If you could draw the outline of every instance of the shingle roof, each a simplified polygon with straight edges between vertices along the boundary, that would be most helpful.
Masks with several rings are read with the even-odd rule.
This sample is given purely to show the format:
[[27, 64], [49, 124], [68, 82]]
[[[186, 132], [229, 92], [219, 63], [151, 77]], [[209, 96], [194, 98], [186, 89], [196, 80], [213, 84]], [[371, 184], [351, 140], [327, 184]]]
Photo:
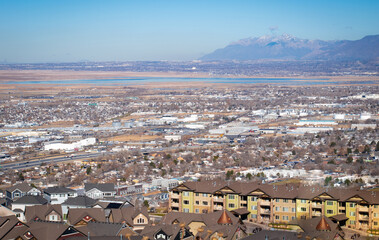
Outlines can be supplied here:
[[128, 225], [133, 226], [133, 219], [141, 213], [142, 214], [147, 217], [148, 221], [149, 220], [149, 216], [148, 211], [146, 207], [140, 207], [142, 208], [137, 207], [133, 207], [131, 206], [129, 207], [125, 207], [118, 209], [111, 209], [111, 212], [113, 219], [114, 222], [120, 222], [118, 223], [125, 221]]
[[29, 204], [40, 205], [47, 204], [48, 202], [46, 199], [41, 196], [35, 196], [27, 195], [18, 199], [12, 203], [12, 205], [17, 204]]
[[3, 239], [6, 234], [8, 234], [8, 233], [16, 224], [20, 222], [16, 216], [7, 216], [5, 217], [0, 217], [0, 224], [1, 228], [0, 235], [0, 239]]
[[11, 192], [15, 191], [17, 189], [21, 191], [22, 192], [27, 192], [34, 188], [32, 187], [28, 184], [29, 183], [24, 182], [23, 183], [15, 185], [12, 186], [6, 189], [6, 191]]
[[33, 220], [37, 217], [40, 220], [46, 220], [46, 216], [52, 212], [53, 211], [54, 211], [62, 217], [63, 217], [62, 212], [62, 208], [60, 204], [53, 205], [47, 204], [45, 205], [40, 205], [30, 206], [26, 206], [25, 211], [25, 217], [27, 222], [29, 222]]
[[96, 204], [97, 201], [93, 199], [86, 196], [79, 196], [72, 198], [68, 198], [64, 203], [63, 201], [62, 205], [73, 205], [78, 206], [91, 207]]
[[88, 216], [94, 219], [95, 221], [100, 222], [106, 222], [104, 210], [100, 208], [70, 208], [68, 212], [67, 219], [70, 224], [74, 225], [80, 221], [85, 217]]
[[44, 188], [44, 192], [49, 194], [62, 193], [71, 193], [76, 191], [69, 188], [63, 187], [50, 187], [45, 189]]
[[96, 184], [94, 183], [86, 183], [85, 186], [85, 190], [86, 192], [94, 188], [95, 188], [103, 192], [110, 192], [115, 191], [115, 187], [113, 183]]
[[124, 224], [122, 223], [118, 223], [98, 222], [88, 222], [88, 224], [83, 226], [77, 227], [78, 230], [84, 233], [89, 233], [92, 239], [92, 236], [117, 236], [124, 226]]

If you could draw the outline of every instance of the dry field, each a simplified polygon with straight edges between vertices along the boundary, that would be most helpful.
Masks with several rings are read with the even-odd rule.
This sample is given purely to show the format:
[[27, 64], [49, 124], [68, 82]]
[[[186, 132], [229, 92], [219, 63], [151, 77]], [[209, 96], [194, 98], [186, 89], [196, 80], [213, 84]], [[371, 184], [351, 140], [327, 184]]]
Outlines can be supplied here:
[[157, 139], [162, 137], [155, 135], [120, 135], [118, 136], [111, 137], [104, 139], [107, 141], [116, 141], [120, 142], [137, 141], [149, 141]]

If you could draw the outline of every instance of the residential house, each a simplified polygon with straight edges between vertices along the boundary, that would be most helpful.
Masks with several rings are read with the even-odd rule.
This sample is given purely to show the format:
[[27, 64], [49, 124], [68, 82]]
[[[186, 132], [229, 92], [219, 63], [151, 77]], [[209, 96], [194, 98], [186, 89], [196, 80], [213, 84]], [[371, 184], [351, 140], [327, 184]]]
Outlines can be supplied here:
[[103, 209], [99, 208], [77, 208], [75, 209], [69, 209], [67, 216], [67, 220], [69, 224], [75, 227], [80, 227], [88, 224], [88, 222], [106, 222], [105, 214]]
[[18, 199], [12, 203], [12, 208], [11, 208], [15, 213], [16, 211], [16, 215], [21, 221], [25, 221], [25, 217], [24, 215], [25, 209], [27, 206], [44, 205], [48, 203], [48, 201], [44, 198], [41, 196], [34, 196], [26, 195]]
[[61, 204], [62, 208], [62, 212], [64, 216], [66, 216], [68, 212], [69, 209], [82, 208], [91, 208], [95, 205], [97, 201], [93, 199], [86, 196], [78, 196], [70, 198], [69, 198], [64, 202]]
[[145, 226], [149, 224], [150, 220], [147, 207], [138, 207], [130, 206], [128, 207], [124, 207], [116, 209], [111, 209], [109, 216], [109, 222], [120, 223], [125, 223], [134, 230], [142, 230]]
[[60, 204], [59, 205], [55, 205], [45, 204], [47, 205], [43, 205], [27, 206], [25, 209], [25, 216], [26, 222], [36, 221], [38, 220], [49, 221], [62, 222], [63, 220], [62, 208]]
[[51, 187], [43, 190], [43, 196], [52, 204], [61, 204], [67, 200], [68, 198], [72, 198], [77, 196], [77, 195], [76, 191], [69, 188], [63, 187]]
[[21, 197], [27, 195], [32, 195], [34, 196], [41, 195], [41, 191], [38, 189], [29, 185], [28, 183], [24, 182], [23, 183], [15, 185], [6, 189], [6, 195], [7, 199], [13, 200]]
[[114, 184], [110, 183], [99, 184], [87, 183], [85, 185], [85, 195], [88, 197], [95, 199], [99, 199], [109, 197], [114, 197], [116, 194], [116, 192]]

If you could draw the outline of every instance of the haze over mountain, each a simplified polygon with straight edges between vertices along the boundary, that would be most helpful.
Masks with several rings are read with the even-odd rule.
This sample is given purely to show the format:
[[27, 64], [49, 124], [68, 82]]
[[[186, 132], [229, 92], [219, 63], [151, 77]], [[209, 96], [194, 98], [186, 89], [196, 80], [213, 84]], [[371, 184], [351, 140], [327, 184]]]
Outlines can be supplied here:
[[279, 60], [348, 60], [372, 60], [379, 59], [379, 35], [367, 36], [359, 40], [353, 41], [348, 40], [332, 41], [314, 40], [302, 39], [286, 34], [278, 36], [273, 36], [267, 35], [260, 37], [242, 39], [229, 45], [224, 48], [215, 50], [215, 51], [200, 58], [202, 60], [258, 60], [262, 59]]

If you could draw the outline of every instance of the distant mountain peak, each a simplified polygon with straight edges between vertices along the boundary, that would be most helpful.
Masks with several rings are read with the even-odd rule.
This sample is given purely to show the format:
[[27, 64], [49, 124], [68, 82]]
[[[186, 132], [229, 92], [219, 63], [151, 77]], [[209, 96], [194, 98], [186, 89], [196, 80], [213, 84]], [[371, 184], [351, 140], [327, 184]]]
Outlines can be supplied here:
[[333, 41], [311, 40], [298, 38], [292, 35], [285, 33], [281, 35], [266, 35], [259, 37], [252, 37], [239, 40], [234, 42], [222, 49], [218, 49], [212, 53], [206, 55], [201, 58], [201, 60], [247, 60], [270, 59], [280, 59], [284, 60], [288, 59], [311, 60], [365, 60], [378, 58], [379, 52], [379, 35], [367, 36], [359, 40], [353, 41], [341, 40], [343, 41]]

